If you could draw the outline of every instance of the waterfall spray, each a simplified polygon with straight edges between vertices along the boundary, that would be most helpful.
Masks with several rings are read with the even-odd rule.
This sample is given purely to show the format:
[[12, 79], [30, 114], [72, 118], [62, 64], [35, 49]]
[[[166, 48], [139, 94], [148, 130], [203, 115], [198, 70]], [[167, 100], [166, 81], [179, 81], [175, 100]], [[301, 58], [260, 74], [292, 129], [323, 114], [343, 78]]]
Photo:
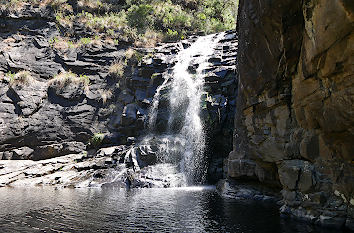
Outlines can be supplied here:
[[[180, 163], [180, 170], [185, 176], [188, 185], [203, 182], [205, 178], [206, 170], [204, 154], [205, 146], [205, 136], [204, 127], [200, 116], [201, 106], [201, 98], [203, 93], [204, 83], [204, 71], [209, 65], [208, 59], [213, 54], [215, 47], [224, 35], [224, 33], [216, 35], [210, 35], [198, 38], [191, 46], [180, 51], [177, 56], [177, 62], [173, 68], [172, 74], [167, 77], [162, 85], [157, 90], [153, 100], [149, 115], [149, 128], [152, 132], [158, 117], [158, 107], [162, 88], [169, 88], [169, 116], [166, 134], [160, 143], [169, 145], [167, 146], [160, 145], [162, 156], [167, 160], [171, 161], [171, 157], [179, 157]], [[189, 68], [192, 64], [198, 66], [195, 73], [190, 72]], [[170, 142], [176, 139], [179, 143]], [[178, 148], [173, 148], [178, 144]]]

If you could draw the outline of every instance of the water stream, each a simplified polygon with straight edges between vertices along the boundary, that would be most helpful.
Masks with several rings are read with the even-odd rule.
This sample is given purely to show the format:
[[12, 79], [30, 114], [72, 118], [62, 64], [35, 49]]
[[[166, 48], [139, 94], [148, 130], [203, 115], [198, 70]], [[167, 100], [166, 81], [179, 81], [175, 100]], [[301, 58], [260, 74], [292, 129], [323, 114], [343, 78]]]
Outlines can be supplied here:
[[[178, 170], [183, 173], [185, 185], [202, 183], [205, 179], [206, 169], [206, 165], [204, 156], [205, 144], [205, 136], [204, 127], [200, 116], [201, 104], [201, 98], [204, 92], [204, 71], [211, 65], [208, 61], [219, 41], [224, 37], [224, 33], [216, 34], [200, 37], [187, 48], [181, 50], [177, 55], [177, 62], [173, 68], [172, 72], [166, 76], [162, 85], [157, 88], [149, 113], [149, 123], [148, 127], [150, 132], [142, 142], [146, 144], [153, 143], [159, 148], [158, 153], [161, 161], [167, 163], [178, 164]], [[159, 116], [159, 108], [162, 102], [162, 100], [168, 98], [168, 116], [167, 125], [162, 132], [157, 133], [156, 126]]]

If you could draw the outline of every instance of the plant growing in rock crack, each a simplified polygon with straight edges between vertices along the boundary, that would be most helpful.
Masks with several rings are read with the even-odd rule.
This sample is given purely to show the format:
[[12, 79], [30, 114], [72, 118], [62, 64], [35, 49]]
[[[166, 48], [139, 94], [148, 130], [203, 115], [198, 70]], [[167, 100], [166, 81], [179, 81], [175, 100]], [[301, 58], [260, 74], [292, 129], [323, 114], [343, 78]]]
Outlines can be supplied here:
[[83, 81], [85, 84], [85, 85], [89, 85], [90, 84], [90, 80], [88, 76], [86, 75], [80, 74], [79, 77], [79, 79]]
[[81, 44], [86, 45], [90, 44], [92, 41], [92, 39], [90, 38], [88, 38], [84, 37], [86, 38], [81, 38], [80, 41]]
[[133, 49], [129, 48], [130, 49], [126, 50], [123, 58], [118, 59], [112, 63], [109, 69], [109, 73], [114, 77], [118, 78], [123, 77], [125, 71], [127, 67], [131, 67], [134, 68], [137, 64], [137, 63], [142, 61], [143, 57], [144, 57], [143, 54]]
[[12, 72], [7, 73], [7, 75], [10, 79], [10, 85], [12, 86], [19, 85], [23, 85], [28, 84], [33, 81], [33, 77], [31, 75], [29, 71], [21, 71], [17, 73], [10, 73]]
[[48, 86], [55, 86], [59, 88], [63, 88], [68, 85], [72, 83], [75, 84], [83, 84], [84, 87], [87, 88], [89, 84], [89, 77], [85, 75], [78, 75], [70, 71], [66, 72], [63, 72], [57, 75], [52, 79], [48, 82]]
[[124, 71], [127, 64], [124, 60], [120, 59], [121, 60], [115, 60], [117, 61], [113, 62], [109, 68], [109, 73], [113, 76], [117, 78], [119, 78], [123, 76], [124, 75]]
[[70, 48], [73, 48], [78, 46], [75, 44], [67, 38], [59, 37], [53, 37], [53, 38], [49, 40], [49, 43], [52, 48], [61, 51], [66, 51]]
[[49, 44], [53, 49], [56, 43], [57, 44], [59, 41], [60, 40], [56, 37], [54, 37], [49, 40]]
[[134, 68], [140, 63], [141, 63], [144, 58], [144, 54], [134, 49], [129, 48], [125, 53], [125, 61], [127, 65], [125, 66], [128, 66], [132, 68]]
[[134, 63], [141, 62], [144, 56], [143, 55], [143, 54], [133, 49], [129, 48], [125, 53], [125, 57], [126, 63], [132, 63], [132, 62]]
[[102, 101], [104, 105], [107, 101], [108, 100], [112, 97], [112, 91], [110, 90], [99, 90], [99, 91], [101, 98]]
[[15, 73], [13, 73], [10, 71], [6, 73], [5, 76], [10, 79], [10, 82], [13, 78], [14, 80]]
[[95, 133], [91, 138], [89, 141], [89, 145], [95, 148], [97, 148], [101, 145], [102, 145], [105, 135], [102, 133]]

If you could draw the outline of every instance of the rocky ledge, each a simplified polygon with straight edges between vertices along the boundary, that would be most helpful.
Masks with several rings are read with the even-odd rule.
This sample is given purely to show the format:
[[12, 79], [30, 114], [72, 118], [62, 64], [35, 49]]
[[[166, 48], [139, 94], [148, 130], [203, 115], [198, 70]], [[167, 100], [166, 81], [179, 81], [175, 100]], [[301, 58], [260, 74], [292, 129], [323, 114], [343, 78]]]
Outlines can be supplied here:
[[[75, 188], [113, 186], [123, 188], [146, 188], [157, 187], [162, 188], [180, 186], [184, 180], [182, 174], [177, 172], [176, 166], [172, 164], [157, 164], [156, 149], [150, 147], [145, 145], [133, 146], [135, 145], [128, 146], [122, 145], [99, 149], [98, 151], [84, 152], [77, 154], [71, 154], [59, 157], [39, 161], [23, 160], [4, 160], [0, 161], [0, 186], [23, 187], [44, 186], [67, 187]], [[167, 168], [168, 174], [164, 174]], [[175, 170], [175, 174], [171, 171]]]

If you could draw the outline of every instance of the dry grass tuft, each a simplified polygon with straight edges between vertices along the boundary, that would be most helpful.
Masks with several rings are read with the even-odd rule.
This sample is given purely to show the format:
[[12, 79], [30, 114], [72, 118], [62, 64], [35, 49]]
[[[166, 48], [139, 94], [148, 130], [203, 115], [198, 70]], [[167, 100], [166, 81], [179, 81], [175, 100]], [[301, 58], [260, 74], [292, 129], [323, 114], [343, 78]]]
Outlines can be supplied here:
[[78, 76], [77, 74], [73, 73], [70, 71], [66, 72], [63, 72], [57, 75], [52, 79], [48, 82], [48, 86], [56, 86], [59, 88], [63, 88], [68, 85], [71, 84], [83, 84], [86, 88], [89, 84], [89, 80], [87, 76], [83, 75]]
[[57, 10], [60, 8], [61, 11], [68, 11], [72, 12], [72, 7], [67, 2], [67, 0], [0, 0], [0, 9], [3, 10], [7, 10], [11, 12], [17, 12], [21, 11], [30, 5], [35, 7], [44, 8], [50, 5], [53, 9]]
[[9, 37], [5, 39], [1, 42], [7, 44], [14, 43], [17, 41], [12, 37]]
[[67, 51], [70, 47], [70, 45], [67, 40], [66, 40], [62, 38], [60, 39], [54, 43], [53, 47], [57, 50], [63, 51]]
[[99, 90], [99, 94], [100, 93], [103, 104], [104, 104], [108, 101], [107, 100], [111, 99], [112, 95], [112, 91], [110, 90]]
[[125, 59], [128, 60], [132, 59], [135, 55], [136, 51], [134, 49], [130, 48], [126, 50], [125, 53]]
[[77, 4], [79, 8], [84, 8], [89, 11], [100, 11], [98, 10], [108, 11], [109, 9], [109, 5], [99, 0], [78, 0]]
[[6, 74], [10, 77], [10, 85], [12, 86], [16, 86], [28, 84], [34, 81], [34, 80], [29, 71], [21, 71], [15, 74], [10, 73]]
[[84, 37], [77, 41], [70, 40], [70, 38], [66, 37], [55, 37], [50, 40], [49, 43], [54, 49], [64, 52], [71, 48], [78, 48], [80, 47], [93, 45], [99, 47], [101, 47], [102, 46], [104, 42], [102, 41], [100, 37], [96, 36], [95, 38]]
[[139, 37], [135, 42], [135, 46], [139, 47], [143, 47], [147, 48], [151, 47], [155, 47], [157, 43], [159, 43], [163, 41], [164, 37], [162, 33], [151, 30], [147, 30], [144, 35], [139, 36]]
[[117, 77], [122, 77], [124, 75], [124, 71], [126, 66], [126, 62], [122, 60], [118, 60], [113, 63], [112, 64], [109, 69], [109, 73], [114, 76]]

